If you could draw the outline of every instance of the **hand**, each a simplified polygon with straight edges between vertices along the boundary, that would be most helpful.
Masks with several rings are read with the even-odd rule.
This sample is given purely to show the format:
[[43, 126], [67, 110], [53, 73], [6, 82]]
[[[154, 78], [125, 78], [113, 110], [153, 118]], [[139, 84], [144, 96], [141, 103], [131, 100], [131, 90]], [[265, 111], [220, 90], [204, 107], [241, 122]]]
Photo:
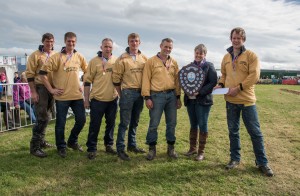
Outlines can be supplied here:
[[82, 87], [79, 87], [80, 94], [81, 93], [83, 93], [83, 91]]
[[233, 88], [229, 88], [229, 90], [227, 94], [226, 95], [234, 97], [238, 94], [240, 90], [239, 91], [239, 87], [235, 87]]
[[65, 92], [64, 91], [63, 89], [55, 89], [57, 88], [51, 90], [51, 92], [52, 95], [60, 96], [61, 95]]
[[222, 87], [221, 85], [217, 85], [212, 89], [214, 90], [219, 88], [223, 88]]
[[177, 109], [180, 109], [182, 105], [181, 100], [179, 99], [177, 99], [176, 104]]
[[84, 105], [85, 109], [90, 109], [90, 103], [88, 99], [85, 99], [84, 101]]
[[199, 92], [197, 92], [192, 95], [195, 96], [199, 95]]
[[149, 110], [153, 108], [153, 103], [151, 99], [147, 99], [149, 100], [146, 100], [146, 106]]
[[35, 92], [31, 92], [31, 98], [33, 103], [37, 103], [39, 101], [39, 97], [37, 93]]

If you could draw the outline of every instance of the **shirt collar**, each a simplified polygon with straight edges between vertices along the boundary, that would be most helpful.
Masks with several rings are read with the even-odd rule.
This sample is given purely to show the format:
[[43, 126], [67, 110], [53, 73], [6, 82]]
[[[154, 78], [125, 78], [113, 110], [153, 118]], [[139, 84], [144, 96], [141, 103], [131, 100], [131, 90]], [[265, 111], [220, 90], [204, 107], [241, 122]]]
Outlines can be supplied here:
[[[62, 47], [61, 52], [62, 53], [66, 54], [66, 49], [65, 51], [66, 47]], [[78, 52], [74, 49], [73, 52], [74, 53]]]

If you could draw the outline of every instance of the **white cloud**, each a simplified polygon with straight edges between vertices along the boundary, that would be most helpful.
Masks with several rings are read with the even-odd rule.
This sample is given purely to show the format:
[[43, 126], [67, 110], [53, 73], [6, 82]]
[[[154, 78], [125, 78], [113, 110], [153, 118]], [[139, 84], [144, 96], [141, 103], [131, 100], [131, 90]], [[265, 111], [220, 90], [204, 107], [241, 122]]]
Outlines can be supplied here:
[[254, 2], [249, 0], [237, 2], [230, 0], [206, 0], [202, 1], [184, 0], [146, 0], [142, 1], [134, 0], [112, 0], [108, 1], [100, 0], [89, 0], [85, 1], [75, 0], [54, 0], [50, 1], [42, 0], [38, 2], [31, 0], [24, 1], [14, 0], [2, 6], [0, 14], [0, 27], [1, 33], [0, 42], [2, 49], [0, 53], [15, 52], [10, 48], [23, 48], [31, 51], [35, 50], [40, 42], [41, 35], [46, 32], [52, 32], [56, 38], [56, 50], [63, 45], [63, 34], [68, 31], [74, 31], [78, 37], [78, 50], [85, 55], [87, 59], [91, 59], [99, 49], [100, 41], [105, 37], [110, 37], [116, 42], [114, 54], [118, 56], [122, 53], [127, 45], [127, 35], [132, 32], [138, 32], [142, 38], [141, 50], [150, 57], [158, 52], [161, 39], [171, 36], [174, 40], [174, 49], [172, 54], [176, 58], [180, 65], [184, 65], [193, 60], [193, 49], [197, 44], [202, 43], [208, 47], [208, 58], [218, 69], [226, 48], [230, 45], [229, 36], [230, 30], [238, 25], [246, 29], [247, 36], [246, 47], [256, 52], [262, 62], [262, 68], [272, 68], [276, 67], [286, 69], [299, 69], [300, 61], [299, 57], [300, 49], [299, 45], [300, 35], [300, 4], [291, 3], [281, 0], [276, 1], [268, 0]]

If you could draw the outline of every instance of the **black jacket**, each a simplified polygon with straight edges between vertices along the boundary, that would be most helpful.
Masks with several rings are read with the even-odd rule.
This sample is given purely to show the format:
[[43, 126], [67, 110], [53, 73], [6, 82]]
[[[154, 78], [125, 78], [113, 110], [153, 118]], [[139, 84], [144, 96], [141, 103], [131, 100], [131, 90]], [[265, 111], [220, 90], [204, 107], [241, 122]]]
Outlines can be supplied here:
[[[200, 68], [204, 71], [205, 75], [205, 79], [203, 85], [200, 90], [198, 95], [197, 95], [195, 100], [188, 99], [188, 97], [185, 93], [184, 98], [184, 105], [187, 106], [187, 103], [191, 101], [191, 102], [195, 102], [201, 105], [213, 105], [213, 98], [212, 94], [211, 94], [214, 87], [216, 86], [217, 82], [217, 74], [215, 69], [213, 63], [209, 62], [207, 62]], [[194, 64], [193, 62], [186, 66], [188, 66]]]

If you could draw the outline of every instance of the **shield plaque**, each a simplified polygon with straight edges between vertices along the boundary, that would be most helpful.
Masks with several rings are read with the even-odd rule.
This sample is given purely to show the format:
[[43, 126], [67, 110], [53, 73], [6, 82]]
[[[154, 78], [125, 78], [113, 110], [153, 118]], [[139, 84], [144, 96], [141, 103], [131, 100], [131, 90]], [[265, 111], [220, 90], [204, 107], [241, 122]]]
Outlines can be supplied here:
[[205, 75], [202, 69], [199, 67], [195, 65], [190, 65], [183, 67], [179, 72], [178, 76], [181, 87], [185, 93], [189, 96], [193, 96], [194, 93], [199, 92], [204, 82], [205, 76]]

